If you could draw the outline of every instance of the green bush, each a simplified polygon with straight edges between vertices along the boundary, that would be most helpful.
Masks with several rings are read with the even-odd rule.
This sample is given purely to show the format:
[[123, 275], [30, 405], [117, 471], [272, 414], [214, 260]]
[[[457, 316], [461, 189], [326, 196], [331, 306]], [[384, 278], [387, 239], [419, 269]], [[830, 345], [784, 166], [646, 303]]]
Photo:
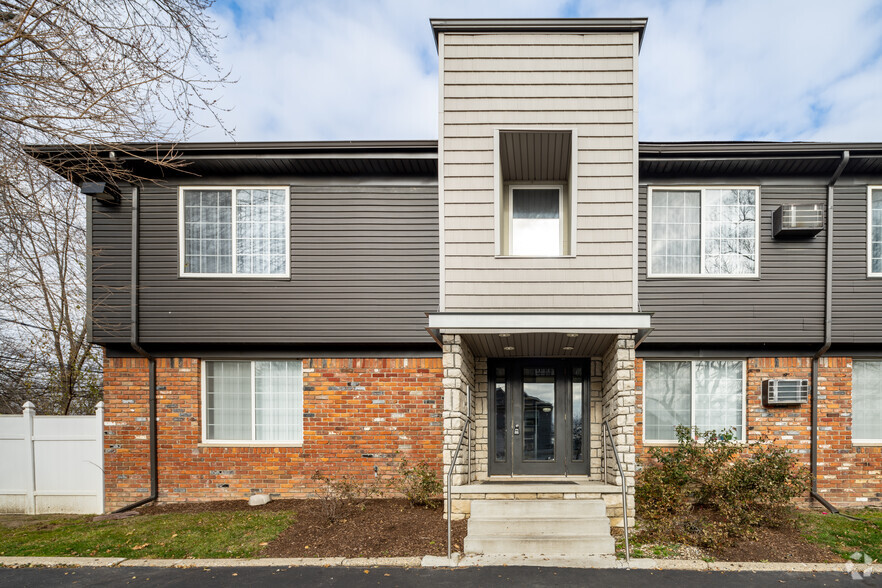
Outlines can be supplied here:
[[435, 508], [440, 504], [438, 498], [443, 490], [443, 485], [434, 469], [424, 462], [419, 463], [416, 467], [409, 468], [407, 460], [402, 460], [399, 466], [399, 489], [413, 506], [424, 506]]
[[711, 548], [748, 533], [756, 526], [779, 526], [786, 520], [790, 500], [807, 492], [810, 478], [807, 468], [798, 465], [796, 457], [785, 448], [773, 445], [764, 439], [747, 444], [736, 442], [731, 431], [720, 433], [713, 431], [697, 434], [687, 427], [677, 427], [678, 444], [674, 449], [654, 448], [649, 450], [650, 462], [638, 475], [636, 491], [636, 507], [642, 522], [641, 533], [648, 538], [669, 541], [689, 542]]

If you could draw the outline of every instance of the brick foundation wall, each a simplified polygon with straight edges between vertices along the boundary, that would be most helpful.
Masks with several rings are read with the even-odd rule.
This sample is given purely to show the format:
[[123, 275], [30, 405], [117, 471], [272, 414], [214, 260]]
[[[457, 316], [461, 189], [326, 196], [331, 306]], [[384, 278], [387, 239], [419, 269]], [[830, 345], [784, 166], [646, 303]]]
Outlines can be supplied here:
[[[855, 506], [882, 505], [882, 447], [854, 446], [851, 440], [851, 401], [852, 359], [844, 357], [822, 357], [819, 364], [818, 419], [818, 488], [821, 495], [836, 506]], [[799, 378], [811, 379], [811, 358], [748, 358], [747, 363], [747, 432], [749, 440], [759, 440], [763, 435], [785, 445], [797, 454], [801, 462], [808, 466], [810, 461], [811, 407], [809, 403], [795, 406], [765, 407], [762, 403], [762, 381], [771, 378]], [[648, 455], [643, 436], [643, 358], [636, 361], [637, 411], [635, 422], [638, 460], [644, 463]]]
[[[254, 493], [267, 493], [279, 498], [308, 497], [317, 487], [311, 477], [316, 470], [337, 479], [343, 476], [368, 482], [374, 479], [374, 466], [388, 477], [396, 470], [402, 457], [412, 464], [426, 461], [441, 474], [442, 445], [443, 371], [440, 358], [362, 359], [311, 359], [303, 361], [304, 393], [304, 441], [302, 447], [201, 447], [201, 389], [200, 360], [193, 358], [161, 358], [157, 360], [157, 396], [159, 500], [165, 502], [243, 499]], [[104, 367], [106, 505], [109, 511], [149, 495], [148, 386], [148, 361], [142, 358], [105, 358]]]

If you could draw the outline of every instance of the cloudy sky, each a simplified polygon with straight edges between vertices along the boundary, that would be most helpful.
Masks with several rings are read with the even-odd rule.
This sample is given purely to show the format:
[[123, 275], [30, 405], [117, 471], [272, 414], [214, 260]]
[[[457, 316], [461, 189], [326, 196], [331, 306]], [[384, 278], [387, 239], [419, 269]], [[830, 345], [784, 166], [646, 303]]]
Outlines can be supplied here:
[[[428, 19], [502, 17], [648, 17], [649, 22], [640, 57], [639, 138], [645, 141], [726, 140], [882, 141], [882, 0], [316, 0], [220, 0], [212, 10], [221, 35], [219, 61], [239, 81], [219, 93], [236, 140], [437, 139], [437, 55]], [[194, 135], [193, 140], [229, 140], [213, 128]]]

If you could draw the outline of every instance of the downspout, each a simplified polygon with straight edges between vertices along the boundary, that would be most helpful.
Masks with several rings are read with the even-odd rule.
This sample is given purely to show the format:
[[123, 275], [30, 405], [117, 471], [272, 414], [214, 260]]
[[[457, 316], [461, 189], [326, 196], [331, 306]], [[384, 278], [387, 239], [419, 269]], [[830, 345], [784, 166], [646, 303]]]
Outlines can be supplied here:
[[812, 384], [811, 407], [811, 436], [810, 459], [811, 483], [810, 497], [816, 500], [831, 512], [836, 514], [840, 512], [825, 499], [819, 495], [817, 481], [818, 473], [817, 454], [818, 436], [817, 432], [818, 422], [817, 418], [818, 406], [818, 383], [819, 359], [830, 349], [832, 342], [832, 319], [833, 223], [834, 201], [834, 187], [849, 162], [850, 154], [847, 150], [842, 152], [842, 157], [839, 165], [827, 184], [825, 277], [825, 299], [824, 342], [822, 346], [812, 358], [811, 370]]
[[148, 360], [149, 370], [148, 386], [149, 402], [150, 493], [148, 497], [117, 509], [115, 513], [125, 512], [154, 501], [158, 499], [157, 450], [156, 398], [156, 359], [142, 348], [139, 342], [138, 319], [139, 249], [139, 187], [132, 187], [131, 280], [130, 321], [130, 345], [134, 351]]

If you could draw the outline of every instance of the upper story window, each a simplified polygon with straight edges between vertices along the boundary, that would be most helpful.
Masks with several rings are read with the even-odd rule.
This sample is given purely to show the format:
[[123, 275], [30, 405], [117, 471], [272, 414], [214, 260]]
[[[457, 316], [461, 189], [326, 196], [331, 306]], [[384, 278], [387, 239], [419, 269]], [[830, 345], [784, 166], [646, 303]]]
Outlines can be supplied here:
[[197, 188], [182, 188], [180, 195], [181, 276], [216, 276], [283, 277], [289, 274], [289, 190], [285, 187], [203, 187]]
[[575, 229], [572, 171], [574, 132], [569, 130], [498, 130], [496, 175], [497, 197], [497, 256], [559, 257], [572, 255]]
[[509, 254], [515, 256], [559, 256], [563, 254], [564, 240], [563, 211], [564, 207], [562, 187], [512, 186], [508, 194], [505, 218], [509, 219]]
[[882, 187], [871, 187], [869, 190], [868, 209], [868, 246], [869, 268], [869, 275], [874, 276], [882, 276]]
[[758, 212], [758, 188], [650, 188], [649, 198], [648, 235], [649, 250], [648, 276], [717, 276], [754, 277], [758, 275], [758, 249], [759, 233]]

